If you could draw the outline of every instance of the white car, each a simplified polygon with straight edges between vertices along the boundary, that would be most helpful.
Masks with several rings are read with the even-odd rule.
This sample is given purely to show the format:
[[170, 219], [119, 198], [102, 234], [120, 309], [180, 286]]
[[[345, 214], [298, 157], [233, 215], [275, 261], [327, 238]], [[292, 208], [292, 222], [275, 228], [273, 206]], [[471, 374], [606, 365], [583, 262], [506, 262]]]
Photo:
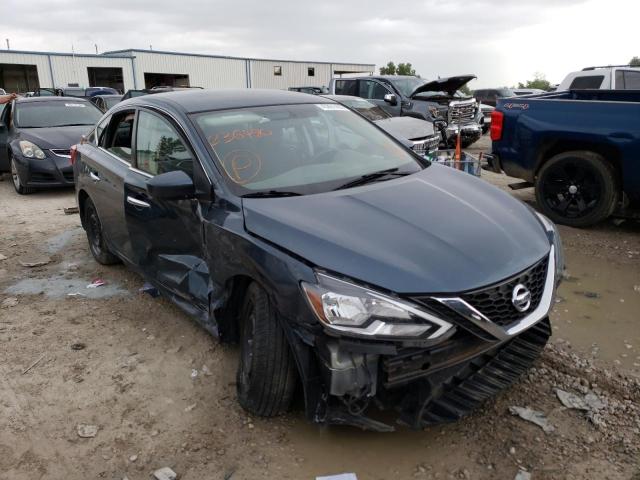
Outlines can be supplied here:
[[560, 84], [557, 89], [559, 91], [575, 89], [599, 89], [632, 90], [640, 90], [640, 68], [636, 68], [629, 66], [608, 66], [606, 67], [589, 67], [577, 72], [571, 72], [567, 76]]

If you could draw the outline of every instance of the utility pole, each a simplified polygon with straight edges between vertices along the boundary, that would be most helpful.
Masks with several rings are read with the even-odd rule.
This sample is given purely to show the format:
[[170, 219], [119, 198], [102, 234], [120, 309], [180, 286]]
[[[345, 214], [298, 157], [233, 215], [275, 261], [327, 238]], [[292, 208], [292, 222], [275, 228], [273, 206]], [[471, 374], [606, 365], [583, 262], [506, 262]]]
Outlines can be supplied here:
[[7, 46], [7, 50], [10, 50], [10, 41], [7, 37], [6, 42]]
[[96, 55], [98, 54], [98, 48], [97, 44], [94, 44]]

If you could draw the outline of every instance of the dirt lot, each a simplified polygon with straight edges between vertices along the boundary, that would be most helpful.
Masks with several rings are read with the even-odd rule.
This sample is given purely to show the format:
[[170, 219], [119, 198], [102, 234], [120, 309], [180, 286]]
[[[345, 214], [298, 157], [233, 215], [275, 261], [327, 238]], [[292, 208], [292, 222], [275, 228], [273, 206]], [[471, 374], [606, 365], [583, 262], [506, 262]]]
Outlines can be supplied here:
[[[567, 256], [568, 273], [552, 316], [554, 339], [535, 369], [517, 385], [460, 423], [415, 432], [402, 429], [393, 434], [378, 434], [347, 428], [320, 428], [305, 422], [299, 405], [286, 417], [268, 420], [250, 417], [235, 403], [236, 348], [221, 346], [167, 301], [138, 292], [143, 280], [121, 266], [103, 267], [91, 260], [77, 215], [64, 215], [62, 208], [75, 205], [72, 191], [50, 191], [19, 198], [6, 175], [0, 189], [0, 479], [147, 479], [153, 470], [168, 465], [184, 479], [312, 479], [319, 475], [355, 472], [360, 480], [407, 478], [513, 479], [520, 470], [531, 472], [533, 479], [640, 479], [640, 227], [637, 223], [607, 224], [588, 230], [561, 228]], [[549, 425], [545, 430], [510, 413], [512, 407], [530, 407], [545, 414]], [[555, 388], [580, 395], [586, 410], [566, 409], [558, 399]], [[484, 178], [504, 188], [509, 180], [502, 176], [484, 173]], [[81, 438], [79, 428], [98, 427], [94, 437]], [[95, 278], [105, 279], [107, 285], [90, 290], [86, 286]], [[527, 202], [533, 199], [530, 190], [514, 193]], [[46, 262], [42, 266], [26, 267], [28, 262]]]

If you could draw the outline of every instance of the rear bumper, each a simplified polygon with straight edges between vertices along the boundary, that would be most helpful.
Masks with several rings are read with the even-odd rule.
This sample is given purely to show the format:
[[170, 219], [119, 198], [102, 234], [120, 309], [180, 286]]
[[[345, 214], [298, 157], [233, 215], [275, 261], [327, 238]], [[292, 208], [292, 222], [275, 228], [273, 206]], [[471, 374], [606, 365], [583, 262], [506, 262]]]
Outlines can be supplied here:
[[38, 159], [27, 158], [20, 155], [15, 155], [14, 159], [21, 183], [25, 186], [39, 188], [71, 187], [74, 186], [74, 179], [73, 168], [69, 159], [65, 157], [62, 157]]

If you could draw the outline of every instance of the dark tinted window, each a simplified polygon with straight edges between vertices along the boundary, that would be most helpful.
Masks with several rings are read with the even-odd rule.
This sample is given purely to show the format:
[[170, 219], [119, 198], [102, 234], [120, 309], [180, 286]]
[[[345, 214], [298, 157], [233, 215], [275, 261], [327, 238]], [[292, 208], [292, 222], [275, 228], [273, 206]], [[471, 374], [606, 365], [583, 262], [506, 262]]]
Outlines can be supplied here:
[[360, 91], [358, 96], [369, 99], [374, 99], [383, 100], [385, 94], [390, 93], [384, 86], [377, 82], [369, 80], [360, 80]]
[[104, 140], [106, 129], [110, 121], [111, 117], [112, 116], [108, 116], [99, 123], [89, 137], [90, 142], [96, 145], [104, 146]]
[[315, 68], [313, 67], [308, 67], [308, 76], [315, 76]]
[[343, 95], [358, 96], [357, 80], [337, 80], [335, 83], [335, 94], [339, 95]]
[[604, 75], [596, 75], [592, 76], [586, 76], [576, 77], [572, 82], [569, 87], [569, 89], [599, 89], [601, 86], [604, 79]]
[[618, 90], [635, 90], [640, 89], [640, 71], [631, 71], [618, 70], [616, 73], [616, 83], [615, 88]]
[[133, 110], [119, 113], [113, 117], [104, 136], [100, 141], [100, 145], [107, 150], [118, 157], [128, 162], [131, 162], [132, 138], [133, 125], [135, 116]]
[[89, 102], [70, 99], [67, 101], [53, 101], [16, 103], [15, 121], [16, 125], [23, 128], [36, 128], [81, 125], [95, 125], [103, 113], [96, 106]]
[[193, 158], [180, 136], [171, 124], [167, 120], [156, 115], [141, 110], [138, 120], [136, 138], [136, 160], [137, 168], [153, 175], [160, 174], [172, 171], [181, 170], [192, 176], [193, 172]]

